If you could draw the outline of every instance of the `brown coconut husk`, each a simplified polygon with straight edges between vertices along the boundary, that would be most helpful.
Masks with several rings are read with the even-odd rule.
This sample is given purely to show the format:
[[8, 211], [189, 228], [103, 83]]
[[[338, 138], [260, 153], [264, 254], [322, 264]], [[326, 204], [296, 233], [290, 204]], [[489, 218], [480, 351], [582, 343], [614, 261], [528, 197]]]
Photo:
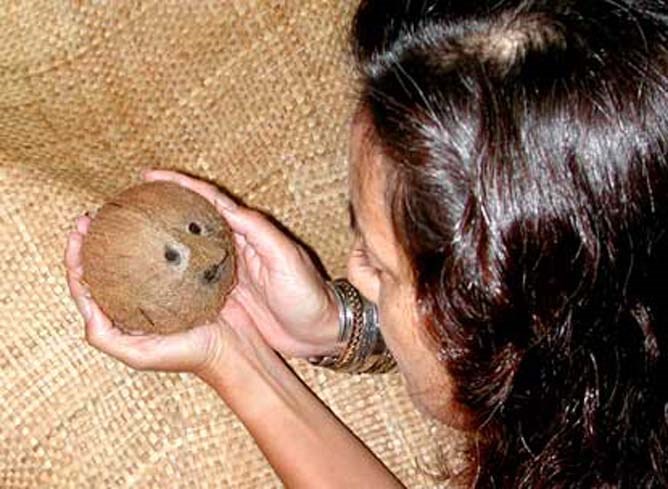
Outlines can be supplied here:
[[149, 182], [129, 188], [105, 204], [94, 218], [83, 245], [84, 281], [90, 288], [92, 296], [118, 327], [126, 331], [167, 334], [191, 328], [215, 319], [235, 281], [235, 252], [231, 229], [212, 204], [198, 194], [171, 182]]

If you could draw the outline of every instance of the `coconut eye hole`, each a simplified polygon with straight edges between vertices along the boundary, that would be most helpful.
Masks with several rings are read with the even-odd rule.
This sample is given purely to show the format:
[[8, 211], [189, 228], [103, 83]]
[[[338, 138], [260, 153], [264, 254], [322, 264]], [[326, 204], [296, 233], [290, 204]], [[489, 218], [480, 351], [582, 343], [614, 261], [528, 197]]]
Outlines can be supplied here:
[[172, 264], [178, 265], [181, 261], [181, 256], [179, 252], [173, 248], [169, 246], [165, 247], [164, 257], [166, 261]]
[[188, 226], [188, 229], [190, 233], [195, 235], [199, 235], [202, 233], [202, 229], [200, 225], [198, 223], [194, 222], [190, 222]]

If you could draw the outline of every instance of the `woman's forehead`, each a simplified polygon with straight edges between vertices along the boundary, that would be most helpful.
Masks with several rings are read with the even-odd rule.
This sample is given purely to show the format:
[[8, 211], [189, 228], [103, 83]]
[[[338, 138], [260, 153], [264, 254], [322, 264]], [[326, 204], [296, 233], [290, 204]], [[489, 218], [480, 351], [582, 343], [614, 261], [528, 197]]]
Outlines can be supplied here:
[[368, 129], [362, 124], [353, 129], [352, 146], [349, 179], [351, 210], [360, 227], [375, 227], [379, 224], [389, 224], [389, 214], [385, 196], [386, 192], [385, 185], [386, 178], [380, 150], [370, 137], [365, 134]]
[[351, 193], [351, 197], [355, 200], [359, 199], [359, 194], [366, 191], [374, 183], [373, 180], [382, 177], [382, 155], [373, 135], [373, 130], [369, 118], [360, 116], [355, 118], [351, 129], [350, 150], [350, 160], [349, 183]]

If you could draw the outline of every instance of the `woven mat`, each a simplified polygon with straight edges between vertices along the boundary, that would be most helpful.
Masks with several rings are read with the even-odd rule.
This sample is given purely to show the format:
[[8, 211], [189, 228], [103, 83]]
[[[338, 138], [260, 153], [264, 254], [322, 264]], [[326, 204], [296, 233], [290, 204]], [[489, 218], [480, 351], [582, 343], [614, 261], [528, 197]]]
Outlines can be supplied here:
[[[177, 169], [214, 180], [251, 204], [267, 210], [318, 252], [333, 275], [343, 274], [348, 238], [345, 205], [346, 141], [353, 95], [344, 37], [355, 2], [336, 0], [298, 0], [54, 2], [47, 0], [16, 2], [8, 0], [0, 7], [0, 360], [0, 488], [54, 487], [117, 488], [278, 487], [282, 486], [248, 434], [212, 390], [190, 375], [133, 371], [83, 342], [83, 326], [66, 289], [62, 259], [66, 236], [76, 215], [101, 205], [110, 196], [139, 180], [138, 171], [147, 166]], [[436, 487], [428, 472], [437, 466], [437, 453], [456, 453], [461, 435], [432, 426], [413, 409], [399, 376], [349, 376], [322, 371], [294, 361], [295, 368], [308, 384], [410, 487]]]

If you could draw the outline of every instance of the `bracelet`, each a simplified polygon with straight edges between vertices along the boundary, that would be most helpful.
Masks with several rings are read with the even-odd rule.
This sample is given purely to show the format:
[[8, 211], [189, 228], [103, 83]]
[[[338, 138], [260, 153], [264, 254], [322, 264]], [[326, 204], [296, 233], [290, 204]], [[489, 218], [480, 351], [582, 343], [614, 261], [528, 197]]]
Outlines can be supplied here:
[[328, 282], [327, 285], [333, 292], [336, 298], [339, 315], [339, 330], [337, 340], [340, 343], [347, 343], [352, 332], [353, 318], [352, 310], [346, 307], [346, 298], [343, 290], [341, 289], [346, 285], [340, 284], [339, 286], [335, 286], [333, 282]]
[[353, 373], [383, 373], [391, 371], [396, 367], [396, 363], [386, 346], [379, 328], [379, 320], [377, 306], [364, 298], [350, 282], [345, 279], [338, 279], [328, 283], [336, 298], [339, 309], [339, 331], [338, 338], [340, 342], [345, 342], [344, 350], [337, 356], [312, 357], [307, 360], [313, 365]]

